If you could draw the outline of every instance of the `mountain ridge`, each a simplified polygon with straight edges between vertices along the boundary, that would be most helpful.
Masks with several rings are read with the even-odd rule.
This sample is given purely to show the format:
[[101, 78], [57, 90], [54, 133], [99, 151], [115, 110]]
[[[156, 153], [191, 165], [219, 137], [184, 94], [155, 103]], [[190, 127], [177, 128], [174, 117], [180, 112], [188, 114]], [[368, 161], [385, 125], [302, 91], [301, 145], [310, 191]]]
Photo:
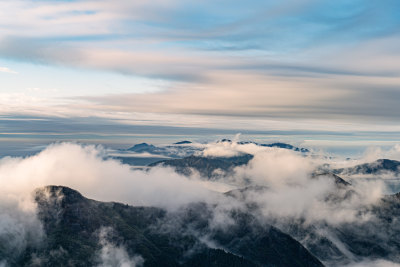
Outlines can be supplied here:
[[366, 175], [368, 174], [377, 175], [381, 174], [385, 172], [390, 172], [396, 175], [400, 175], [400, 161], [388, 159], [379, 159], [377, 160], [369, 163], [365, 163], [357, 165], [351, 167], [335, 169], [332, 171], [336, 174], [355, 175]]
[[[157, 266], [161, 263], [166, 266], [323, 266], [321, 262], [313, 256], [299, 243], [273, 226], [257, 223], [251, 215], [239, 212], [231, 213], [236, 222], [225, 230], [213, 228], [209, 225], [209, 219], [213, 212], [213, 207], [203, 203], [192, 203], [175, 213], [171, 213], [163, 209], [152, 207], [136, 207], [114, 202], [101, 202], [85, 198], [77, 191], [67, 187], [59, 186], [48, 186], [34, 190], [35, 200], [38, 206], [38, 216], [43, 223], [46, 236], [42, 248], [32, 248], [19, 259], [15, 260], [11, 266], [25, 266], [32, 263], [32, 254], [41, 261], [41, 266], [53, 266], [69, 264], [75, 266], [87, 266], [99, 264], [98, 252], [102, 246], [99, 240], [99, 231], [105, 227], [112, 228], [114, 234], [108, 242], [118, 247], [124, 247], [130, 256], [139, 255], [144, 259], [144, 266]], [[198, 235], [205, 235], [218, 246], [214, 248], [207, 246]]]

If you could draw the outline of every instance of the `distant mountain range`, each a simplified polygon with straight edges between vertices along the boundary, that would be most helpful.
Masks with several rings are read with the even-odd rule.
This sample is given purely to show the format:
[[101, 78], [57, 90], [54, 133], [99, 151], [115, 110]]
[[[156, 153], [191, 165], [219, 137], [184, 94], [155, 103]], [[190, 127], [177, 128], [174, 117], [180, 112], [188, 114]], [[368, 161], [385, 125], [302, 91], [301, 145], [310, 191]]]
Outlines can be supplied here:
[[172, 145], [164, 146], [155, 146], [151, 144], [143, 143], [137, 144], [125, 150], [128, 151], [138, 153], [147, 153], [155, 155], [162, 155], [167, 157], [178, 158], [184, 157], [187, 156], [192, 155], [196, 152], [201, 151], [201, 149], [194, 146], [187, 145], [192, 143], [189, 141], [182, 141], [176, 143]]
[[260, 146], [267, 147], [274, 147], [286, 149], [297, 151], [298, 152], [307, 153], [311, 152], [308, 149], [304, 148], [295, 147], [295, 146], [289, 144], [283, 143], [279, 143], [263, 144], [259, 144], [255, 142], [238, 142], [238, 144], [247, 144], [252, 143]]
[[173, 144], [177, 145], [188, 144], [192, 144], [192, 142], [190, 141], [185, 141], [187, 140], [183, 141], [180, 141]]
[[[157, 161], [148, 165], [151, 167], [162, 165], [172, 167], [179, 173], [186, 175], [191, 175], [194, 170], [200, 173], [202, 177], [206, 177], [210, 179], [231, 174], [233, 169], [238, 166], [246, 165], [253, 157], [253, 155], [241, 153], [243, 154], [231, 157], [199, 156], [191, 155], [183, 158], [175, 159], [169, 159]], [[295, 147], [289, 144], [282, 143], [260, 144], [253, 142], [238, 142], [239, 145], [253, 144], [264, 147], [274, 147], [292, 150], [297, 152], [308, 153], [309, 149]], [[141, 144], [134, 146], [136, 151], [140, 150], [142, 148], [148, 147], [148, 151], [155, 151], [158, 149], [151, 145]], [[217, 142], [222, 143], [226, 142], [231, 143], [233, 142], [228, 139], [223, 139]], [[177, 142], [180, 143], [186, 143], [189, 141]]]
[[[207, 177], [213, 176], [212, 172], [218, 168], [225, 171], [236, 165], [241, 165], [222, 157], [215, 157], [211, 160], [206, 157], [200, 156], [204, 149], [201, 145], [192, 143], [191, 141], [183, 140], [170, 145], [162, 146], [157, 146], [146, 143], [137, 144], [127, 149], [120, 150], [122, 155], [112, 157], [126, 164], [134, 166], [146, 166], [144, 165], [154, 166], [162, 164], [173, 167], [184, 166], [177, 169], [180, 173], [186, 174], [190, 173], [189, 167], [195, 169]], [[259, 144], [255, 142], [248, 142], [245, 141], [236, 143], [240, 145], [252, 144], [264, 147], [273, 147], [287, 149], [303, 153], [309, 153], [309, 149], [296, 147], [289, 144], [283, 143]], [[232, 141], [228, 139], [223, 139], [215, 143], [222, 143], [227, 142], [232, 143]], [[242, 159], [252, 159], [249, 155], [244, 155]], [[182, 159], [182, 161], [173, 161], [176, 159]], [[128, 154], [132, 152], [137, 155]], [[205, 165], [208, 165], [205, 170]], [[141, 154], [147, 154], [142, 156]], [[151, 157], [152, 154], [155, 157]], [[247, 162], [243, 162], [245, 165]]]
[[[146, 153], [158, 155], [162, 155], [172, 157], [177, 157], [179, 158], [192, 155], [196, 152], [202, 151], [204, 149], [200, 146], [196, 146], [190, 141], [182, 141], [172, 144], [174, 145], [160, 146], [155, 146], [151, 144], [143, 143], [137, 144], [125, 150], [137, 153]], [[240, 145], [250, 144], [254, 144], [258, 146], [267, 147], [274, 147], [287, 149], [305, 153], [311, 152], [308, 149], [296, 147], [289, 144], [283, 143], [259, 144], [255, 142], [236, 142]], [[222, 139], [216, 143], [222, 143], [227, 142], [232, 143], [232, 141], [228, 139]]]
[[386, 173], [391, 173], [397, 176], [400, 174], [400, 169], [399, 171], [400, 163], [400, 162], [395, 160], [385, 159], [379, 159], [371, 163], [367, 163], [354, 166], [353, 167], [343, 168], [333, 170], [333, 172], [337, 174], [348, 175], [366, 175], [370, 174], [374, 175], [378, 175]]
[[191, 175], [193, 170], [197, 171], [204, 177], [211, 178], [222, 175], [216, 172], [218, 170], [224, 172], [221, 174], [225, 175], [229, 174], [233, 169], [233, 168], [238, 166], [245, 165], [254, 157], [249, 154], [243, 154], [245, 155], [230, 157], [209, 157], [191, 156], [180, 159], [164, 160], [153, 163], [148, 166], [152, 167], [162, 165], [172, 167], [174, 167], [177, 172], [186, 175]]
[[[167, 157], [164, 159], [151, 158], [151, 160], [143, 158], [130, 158], [129, 155], [125, 157], [119, 157], [123, 162], [129, 164], [146, 163], [150, 166], [156, 166], [162, 164], [168, 166], [175, 167], [177, 171], [183, 174], [190, 174], [192, 168], [203, 175], [210, 178], [215, 174], [214, 171], [218, 169], [227, 172], [236, 166], [246, 164], [252, 159], [252, 155], [245, 154], [235, 157], [211, 157], [199, 156], [202, 150], [201, 146], [192, 146], [192, 141], [180, 141], [172, 145], [162, 146], [155, 146], [151, 144], [143, 143], [137, 144], [125, 150], [136, 153], [145, 153]], [[334, 169], [330, 170], [329, 167], [325, 170], [335, 174], [348, 176], [355, 175], [378, 175], [388, 173], [398, 176], [400, 175], [400, 161], [388, 159], [379, 159], [374, 162], [361, 164], [351, 167]], [[252, 144], [263, 147], [273, 147], [291, 150], [302, 153], [308, 153], [311, 151], [306, 148], [296, 147], [290, 144], [282, 143], [261, 144], [249, 141], [241, 141], [236, 143], [240, 145]], [[223, 143], [225, 142], [232, 143], [231, 139], [222, 139], [216, 143]]]
[[[175, 168], [177, 172], [186, 175], [190, 175], [194, 169], [204, 177], [212, 178], [221, 175], [221, 170], [223, 175], [229, 175], [234, 167], [247, 164], [253, 157], [250, 153], [232, 157], [215, 157], [195, 156], [194, 154], [203, 151], [198, 147], [190, 147], [191, 141], [181, 141], [169, 146], [162, 147], [158, 147], [146, 143], [138, 144], [127, 150], [138, 153], [145, 153], [168, 156], [173, 159], [164, 159], [158, 160], [154, 157], [147, 166], [152, 167], [162, 165]], [[388, 173], [398, 176], [400, 175], [400, 161], [385, 159], [379, 159], [374, 162], [361, 164], [351, 167], [334, 169], [324, 168], [324, 172], [335, 174], [348, 176], [357, 175], [376, 175]], [[242, 145], [249, 144], [253, 144], [264, 147], [274, 147], [292, 150], [297, 152], [306, 153], [310, 153], [309, 149], [296, 147], [289, 144], [282, 143], [260, 144], [253, 142], [237, 142]], [[130, 158], [123, 158], [122, 162], [130, 164]], [[233, 142], [228, 139], [223, 139], [217, 142]], [[131, 164], [137, 163], [139, 159], [135, 158]]]

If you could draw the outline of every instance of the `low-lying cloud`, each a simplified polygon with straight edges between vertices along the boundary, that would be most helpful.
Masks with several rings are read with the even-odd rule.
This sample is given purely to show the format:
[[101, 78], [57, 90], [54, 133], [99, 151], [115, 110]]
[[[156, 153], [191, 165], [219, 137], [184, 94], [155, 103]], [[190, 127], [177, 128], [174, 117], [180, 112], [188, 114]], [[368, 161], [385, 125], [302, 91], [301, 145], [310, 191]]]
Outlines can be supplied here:
[[113, 234], [113, 229], [108, 227], [109, 228], [101, 228], [99, 231], [99, 243], [101, 247], [100, 251], [98, 251], [98, 260], [101, 262], [96, 266], [99, 267], [138, 267], [143, 266], [144, 260], [140, 255], [136, 255], [132, 257], [130, 257], [124, 246], [120, 245], [116, 245], [109, 240], [108, 236]]
[[155, 167], [148, 171], [132, 170], [129, 165], [125, 165], [114, 159], [104, 159], [106, 153], [101, 147], [91, 146], [84, 146], [70, 143], [54, 144], [36, 155], [28, 158], [3, 158], [0, 162], [0, 172], [2, 191], [26, 195], [36, 188], [48, 185], [63, 185], [76, 189], [86, 196], [105, 201], [116, 201], [133, 205], [158, 206], [174, 206], [184, 203], [204, 199], [209, 195], [209, 191], [204, 188], [199, 181], [189, 179], [176, 173], [170, 168]]
[[[209, 222], [211, 228], [223, 228], [232, 221], [230, 211], [252, 212], [259, 220], [278, 225], [282, 225], [291, 220], [301, 221], [305, 226], [316, 225], [329, 225], [334, 227], [348, 223], [364, 223], [375, 219], [373, 214], [366, 208], [378, 203], [386, 191], [383, 182], [379, 180], [360, 180], [349, 186], [338, 185], [333, 176], [328, 174], [316, 176], [314, 172], [325, 159], [332, 163], [332, 159], [321, 158], [286, 149], [266, 147], [261, 147], [254, 144], [242, 144], [232, 141], [204, 145], [203, 156], [217, 157], [250, 154], [254, 157], [245, 165], [234, 168], [229, 176], [211, 181], [197, 173], [187, 177], [178, 173], [172, 168], [161, 166], [151, 168], [147, 170], [138, 170], [109, 157], [106, 150], [99, 146], [62, 143], [51, 145], [36, 155], [24, 158], [6, 157], [0, 160], [0, 191], [2, 195], [2, 201], [0, 205], [0, 239], [8, 240], [10, 249], [17, 252], [22, 251], [28, 242], [39, 242], [44, 235], [41, 224], [35, 215], [36, 207], [32, 200], [31, 194], [36, 188], [48, 185], [63, 185], [77, 190], [87, 197], [103, 201], [115, 201], [137, 206], [153, 206], [175, 211], [190, 203], [197, 202], [205, 202], [214, 207], [212, 217]], [[99, 257], [105, 262], [123, 259], [122, 263], [141, 264], [140, 258], [129, 258], [124, 248], [103, 241]], [[333, 242], [337, 241], [321, 227], [320, 233]], [[257, 209], [248, 209], [255, 204]], [[231, 191], [227, 195], [220, 192]]]

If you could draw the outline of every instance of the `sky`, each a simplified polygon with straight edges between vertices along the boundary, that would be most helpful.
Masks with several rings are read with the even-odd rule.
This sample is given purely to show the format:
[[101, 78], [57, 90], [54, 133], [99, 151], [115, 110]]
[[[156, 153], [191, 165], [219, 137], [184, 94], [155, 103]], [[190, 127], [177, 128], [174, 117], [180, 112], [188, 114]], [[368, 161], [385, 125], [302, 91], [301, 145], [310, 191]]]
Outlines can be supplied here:
[[42, 140], [77, 139], [94, 141], [132, 136], [175, 135], [177, 140], [181, 136], [206, 134], [219, 135], [241, 133], [268, 139], [290, 139], [311, 144], [363, 143], [395, 144], [400, 133], [400, 8], [400, 1], [347, 0], [329, 1], [306, 0], [264, 1], [188, 0], [120, 1], [102, 0], [90, 1], [0, 0], [0, 147], [12, 141]]

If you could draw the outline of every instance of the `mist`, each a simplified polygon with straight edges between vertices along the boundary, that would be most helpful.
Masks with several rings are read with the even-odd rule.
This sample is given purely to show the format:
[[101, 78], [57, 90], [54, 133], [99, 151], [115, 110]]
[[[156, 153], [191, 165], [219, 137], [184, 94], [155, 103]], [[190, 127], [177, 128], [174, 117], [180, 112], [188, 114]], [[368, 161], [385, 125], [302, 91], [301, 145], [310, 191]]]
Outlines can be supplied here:
[[101, 248], [97, 255], [99, 263], [96, 267], [112, 267], [116, 266], [121, 267], [138, 267], [143, 266], [144, 259], [139, 255], [135, 255], [134, 257], [130, 257], [127, 252], [123, 245], [117, 245], [113, 243], [113, 242], [109, 240], [110, 236], [115, 235], [115, 233], [113, 233], [113, 229], [108, 227], [109, 228], [101, 228], [99, 231], [99, 243], [101, 246]]

